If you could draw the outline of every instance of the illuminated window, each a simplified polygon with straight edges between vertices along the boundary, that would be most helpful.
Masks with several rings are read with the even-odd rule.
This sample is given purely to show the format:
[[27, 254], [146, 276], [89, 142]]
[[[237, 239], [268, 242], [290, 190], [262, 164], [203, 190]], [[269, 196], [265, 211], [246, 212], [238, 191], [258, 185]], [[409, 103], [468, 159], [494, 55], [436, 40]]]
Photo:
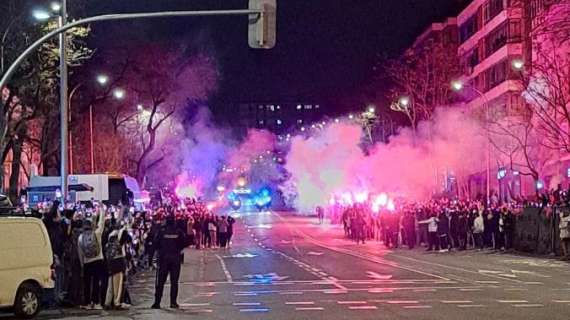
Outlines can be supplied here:
[[303, 109], [302, 108], [302, 106], [301, 105], [297, 105], [297, 110]]
[[278, 119], [276, 121], [277, 125], [281, 125], [282, 124], [282, 120]]
[[302, 119], [298, 119], [297, 122], [298, 124], [302, 124], [303, 122], [303, 120]]

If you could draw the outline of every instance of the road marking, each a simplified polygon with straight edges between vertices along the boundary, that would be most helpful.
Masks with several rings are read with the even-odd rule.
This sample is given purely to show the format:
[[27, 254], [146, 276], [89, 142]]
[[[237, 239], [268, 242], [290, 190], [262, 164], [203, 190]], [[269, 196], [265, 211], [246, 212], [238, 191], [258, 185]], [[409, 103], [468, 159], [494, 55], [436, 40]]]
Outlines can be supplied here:
[[405, 306], [402, 308], [407, 309], [428, 309], [433, 307], [429, 305], [416, 305], [414, 306]]
[[528, 291], [528, 289], [524, 288], [509, 288], [505, 289], [505, 291]]
[[495, 281], [475, 281], [476, 283], [485, 284], [498, 284], [501, 282]]
[[436, 292], [436, 289], [415, 289], [412, 291], [417, 292]]
[[367, 276], [370, 278], [378, 280], [388, 280], [392, 278], [392, 275], [382, 275], [372, 271], [366, 271]]
[[337, 301], [337, 303], [342, 305], [349, 304], [365, 304], [368, 302], [364, 301]]
[[209, 303], [181, 303], [180, 306], [185, 307], [195, 307], [204, 306], [208, 306], [211, 304]]
[[269, 309], [267, 308], [253, 308], [249, 309], [240, 309], [240, 312], [269, 312]]
[[481, 291], [481, 289], [473, 288], [462, 288], [458, 290], [461, 290], [459, 291], [468, 292]]
[[524, 284], [531, 285], [540, 285], [544, 283], [542, 282], [524, 282]]
[[378, 309], [377, 306], [349, 306], [348, 308], [351, 310], [376, 310]]
[[242, 303], [233, 303], [234, 306], [258, 306], [262, 304], [258, 302], [244, 302]]
[[394, 291], [393, 289], [387, 288], [372, 288], [367, 291], [370, 293], [393, 293]]
[[296, 291], [290, 291], [288, 292], [280, 292], [281, 295], [302, 295], [303, 293], [304, 292]]
[[322, 311], [325, 309], [322, 307], [298, 307], [294, 309], [297, 311]]
[[512, 306], [517, 307], [523, 308], [532, 307], [530, 308], [535, 307], [544, 307], [544, 305], [542, 304], [515, 304]]
[[506, 303], [517, 304], [528, 303], [528, 301], [526, 300], [496, 300], [500, 303]]
[[234, 293], [235, 296], [257, 296], [257, 293]]
[[194, 313], [198, 312], [199, 313], [211, 313], [214, 311], [211, 309], [193, 309], [195, 310], [190, 310]]
[[389, 304], [418, 304], [419, 302], [420, 301], [410, 300], [390, 300], [386, 302]]
[[221, 267], [225, 275], [227, 282], [232, 283], [233, 281], [232, 277], [223, 259], [220, 255], [216, 254], [217, 259], [220, 261]]
[[345, 294], [349, 291], [345, 290], [341, 290], [334, 289], [330, 290], [323, 290], [323, 293], [328, 294]]
[[481, 308], [486, 306], [484, 305], [480, 305], [481, 304], [477, 305], [457, 305], [457, 307], [462, 308]]
[[570, 300], [553, 300], [553, 302], [558, 303], [570, 303]]
[[462, 304], [464, 305], [473, 303], [473, 301], [467, 300], [462, 301], [458, 300], [442, 300], [441, 302], [445, 304]]
[[290, 302], [285, 302], [286, 305], [312, 305], [316, 304], [312, 301], [294, 301]]

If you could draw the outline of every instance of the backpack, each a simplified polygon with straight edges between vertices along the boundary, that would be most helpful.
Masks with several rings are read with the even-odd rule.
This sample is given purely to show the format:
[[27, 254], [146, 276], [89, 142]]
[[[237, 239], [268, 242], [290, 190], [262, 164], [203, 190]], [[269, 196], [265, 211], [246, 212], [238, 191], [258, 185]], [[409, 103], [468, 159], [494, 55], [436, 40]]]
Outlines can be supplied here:
[[105, 247], [105, 257], [107, 261], [111, 261], [123, 257], [122, 253], [122, 249], [121, 246], [119, 242], [118, 235], [115, 235], [110, 237]]
[[105, 255], [106, 259], [107, 267], [109, 274], [115, 274], [120, 273], [125, 271], [126, 267], [126, 260], [123, 255], [122, 248], [118, 235], [112, 235], [109, 239], [105, 246]]
[[90, 230], [82, 233], [81, 243], [79, 244], [86, 258], [91, 259], [95, 258], [99, 255], [100, 251], [100, 245], [98, 241], [94, 230]]

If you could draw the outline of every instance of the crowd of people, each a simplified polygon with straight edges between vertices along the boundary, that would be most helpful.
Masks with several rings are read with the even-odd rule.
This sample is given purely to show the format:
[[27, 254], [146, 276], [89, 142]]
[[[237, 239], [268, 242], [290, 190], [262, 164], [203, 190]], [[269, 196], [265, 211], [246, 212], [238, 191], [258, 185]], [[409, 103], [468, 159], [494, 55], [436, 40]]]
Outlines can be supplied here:
[[[467, 200], [463, 201], [451, 200], [444, 198], [425, 202], [401, 203], [391, 210], [384, 208], [378, 212], [374, 212], [368, 203], [359, 203], [343, 206], [337, 204], [329, 208], [329, 215], [332, 220], [342, 224], [346, 236], [358, 243], [364, 243], [368, 240], [382, 241], [387, 248], [397, 248], [402, 245], [412, 249], [417, 246], [424, 246], [429, 251], [447, 252], [451, 250], [483, 249], [508, 250], [513, 248], [514, 230], [514, 223], [516, 215], [520, 213], [525, 206], [537, 206], [545, 214], [551, 214], [547, 210], [551, 204], [561, 204], [562, 199], [551, 196], [543, 196], [536, 202], [500, 204], [495, 202], [487, 208], [481, 201]], [[565, 257], [569, 257], [570, 231], [570, 217], [567, 213], [560, 211], [559, 226], [562, 250]]]
[[[163, 233], [171, 226], [181, 235], [177, 244], [182, 244], [182, 248], [176, 248], [180, 254], [180, 263], [183, 263], [183, 248], [192, 247], [197, 249], [212, 248], [227, 248], [231, 242], [235, 220], [229, 216], [217, 216], [203, 202], [188, 200], [183, 204], [176, 206], [165, 205], [152, 210], [136, 212], [124, 206], [108, 206], [93, 204], [88, 206], [80, 205], [73, 209], [61, 209], [58, 201], [35, 212], [36, 215], [43, 220], [49, 235], [54, 257], [55, 283], [54, 294], [46, 302], [52, 306], [65, 307], [79, 307], [83, 309], [128, 309], [132, 303], [127, 285], [138, 272], [145, 270], [157, 270], [157, 279], [165, 278], [173, 269], [166, 265], [169, 247]], [[177, 306], [175, 296], [170, 306]]]

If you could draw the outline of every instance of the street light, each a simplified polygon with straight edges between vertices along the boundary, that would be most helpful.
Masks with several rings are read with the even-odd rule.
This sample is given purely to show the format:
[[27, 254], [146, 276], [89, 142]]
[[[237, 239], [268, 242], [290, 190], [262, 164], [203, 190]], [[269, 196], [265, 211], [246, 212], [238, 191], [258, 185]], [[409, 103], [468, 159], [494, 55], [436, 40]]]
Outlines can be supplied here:
[[124, 90], [120, 88], [117, 88], [113, 90], [113, 95], [116, 99], [121, 100], [125, 98], [126, 94]]
[[52, 17], [50, 13], [42, 9], [37, 9], [32, 11], [32, 15], [34, 18], [35, 19], [39, 21], [43, 21], [47, 20]]
[[371, 113], [375, 113], [375, 106], [372, 105], [368, 107], [368, 112]]
[[137, 110], [139, 111], [142, 111], [144, 108], [142, 104], [138, 104], [137, 106]]
[[50, 4], [50, 9], [54, 12], [59, 12], [62, 8], [61, 3], [55, 1]]
[[514, 70], [518, 71], [522, 71], [524, 67], [524, 61], [521, 59], [513, 59], [511, 63], [512, 66]]
[[[490, 119], [490, 112], [489, 103], [487, 98], [484, 93], [475, 87], [471, 85], [471, 89], [480, 96], [484, 103], [486, 121], [487, 149], [486, 177], [486, 195], [487, 205], [491, 204], [490, 203], [490, 181], [491, 153], [491, 142], [489, 125]], [[453, 80], [451, 83], [451, 87], [454, 91], [459, 92], [463, 90], [466, 85], [463, 81], [459, 80]]]
[[354, 115], [353, 114], [349, 114], [348, 118], [349, 116], [349, 119], [353, 119], [354, 117]]
[[99, 74], [101, 75], [97, 75], [96, 80], [100, 85], [106, 85], [108, 83], [109, 79], [109, 77], [108, 76], [104, 74]]

